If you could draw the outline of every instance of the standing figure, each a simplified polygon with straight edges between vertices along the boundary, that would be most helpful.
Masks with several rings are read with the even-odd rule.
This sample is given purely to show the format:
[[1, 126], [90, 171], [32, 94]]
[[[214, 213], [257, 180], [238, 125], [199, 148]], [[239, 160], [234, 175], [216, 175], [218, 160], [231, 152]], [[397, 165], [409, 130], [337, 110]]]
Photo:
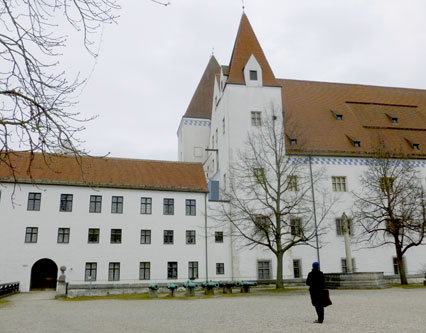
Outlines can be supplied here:
[[318, 316], [318, 320], [315, 320], [314, 323], [323, 323], [324, 317], [324, 306], [323, 302], [324, 292], [324, 275], [319, 269], [319, 263], [315, 261], [312, 265], [312, 271], [308, 275], [306, 283], [309, 287], [309, 290], [311, 298], [312, 304], [315, 308]]

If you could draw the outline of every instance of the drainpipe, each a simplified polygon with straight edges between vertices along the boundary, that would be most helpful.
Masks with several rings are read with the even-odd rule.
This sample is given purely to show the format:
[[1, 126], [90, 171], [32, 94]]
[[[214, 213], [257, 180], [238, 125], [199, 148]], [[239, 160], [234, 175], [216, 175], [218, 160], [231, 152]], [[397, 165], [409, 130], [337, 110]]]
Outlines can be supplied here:
[[208, 232], [207, 225], [207, 193], [205, 193], [205, 256], [206, 274], [206, 281], [208, 281], [208, 237], [207, 230]]
[[314, 185], [313, 181], [312, 164], [312, 159], [310, 155], [309, 158], [309, 163], [310, 173], [311, 185], [312, 197], [313, 211], [315, 227], [316, 248], [317, 250], [317, 260], [319, 264], [320, 262], [319, 241], [318, 236], [318, 230], [316, 212], [316, 206], [315, 202]]

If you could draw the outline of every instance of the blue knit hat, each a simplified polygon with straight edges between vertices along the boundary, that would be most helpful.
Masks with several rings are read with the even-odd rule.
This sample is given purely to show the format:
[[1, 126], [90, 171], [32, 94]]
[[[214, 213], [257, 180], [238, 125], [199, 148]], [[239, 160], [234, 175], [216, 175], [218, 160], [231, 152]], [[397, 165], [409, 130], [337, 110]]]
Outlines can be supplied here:
[[319, 268], [319, 263], [318, 262], [314, 262], [312, 265], [313, 268]]

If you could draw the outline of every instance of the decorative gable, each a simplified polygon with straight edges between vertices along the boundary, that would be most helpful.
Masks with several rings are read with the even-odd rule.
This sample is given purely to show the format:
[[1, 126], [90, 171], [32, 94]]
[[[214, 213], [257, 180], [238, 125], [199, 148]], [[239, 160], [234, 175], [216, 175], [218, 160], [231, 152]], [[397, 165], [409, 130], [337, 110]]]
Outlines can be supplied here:
[[252, 54], [244, 68], [244, 76], [246, 84], [246, 86], [256, 87], [260, 87], [263, 86], [263, 80], [262, 69], [259, 63], [256, 59], [254, 55]]

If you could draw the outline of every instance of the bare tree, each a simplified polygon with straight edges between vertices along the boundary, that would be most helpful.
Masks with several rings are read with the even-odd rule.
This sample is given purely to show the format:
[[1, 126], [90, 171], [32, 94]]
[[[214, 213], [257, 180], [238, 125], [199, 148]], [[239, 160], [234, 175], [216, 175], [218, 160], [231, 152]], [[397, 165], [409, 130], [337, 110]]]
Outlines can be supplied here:
[[9, 153], [16, 149], [29, 152], [55, 153], [59, 151], [72, 153], [78, 156], [83, 153], [77, 134], [84, 129], [84, 122], [88, 120], [80, 117], [78, 112], [69, 111], [69, 107], [74, 104], [74, 94], [84, 81], [77, 78], [70, 80], [59, 64], [60, 50], [67, 46], [67, 36], [61, 33], [67, 24], [82, 34], [84, 45], [91, 55], [96, 56], [96, 36], [104, 24], [115, 22], [116, 18], [115, 14], [119, 7], [115, 0], [57, 0], [53, 1], [37, 0], [0, 0], [0, 164], [4, 163], [13, 168]]
[[224, 201], [214, 213], [214, 218], [233, 225], [237, 236], [241, 236], [246, 246], [261, 246], [270, 250], [276, 257], [277, 262], [276, 283], [277, 290], [283, 288], [283, 256], [290, 249], [296, 246], [305, 245], [316, 247], [314, 242], [317, 235], [323, 231], [322, 222], [332, 204], [324, 202], [317, 225], [315, 223], [312, 207], [312, 183], [318, 183], [322, 176], [321, 172], [314, 173], [312, 181], [306, 157], [291, 157], [286, 154], [286, 136], [284, 132], [282, 115], [281, 111], [273, 110], [262, 118], [262, 124], [249, 133], [245, 148], [239, 152], [238, 157], [230, 167], [229, 185], [222, 195]]
[[426, 221], [426, 199], [423, 186], [416, 170], [411, 161], [380, 149], [376, 156], [369, 161], [367, 169], [360, 178], [362, 190], [360, 193], [354, 193], [356, 197], [355, 208], [355, 216], [356, 222], [360, 227], [357, 235], [360, 242], [365, 242], [370, 247], [377, 247], [391, 245], [395, 248], [401, 284], [407, 284], [406, 272], [403, 259], [406, 252], [411, 248], [424, 244]]

